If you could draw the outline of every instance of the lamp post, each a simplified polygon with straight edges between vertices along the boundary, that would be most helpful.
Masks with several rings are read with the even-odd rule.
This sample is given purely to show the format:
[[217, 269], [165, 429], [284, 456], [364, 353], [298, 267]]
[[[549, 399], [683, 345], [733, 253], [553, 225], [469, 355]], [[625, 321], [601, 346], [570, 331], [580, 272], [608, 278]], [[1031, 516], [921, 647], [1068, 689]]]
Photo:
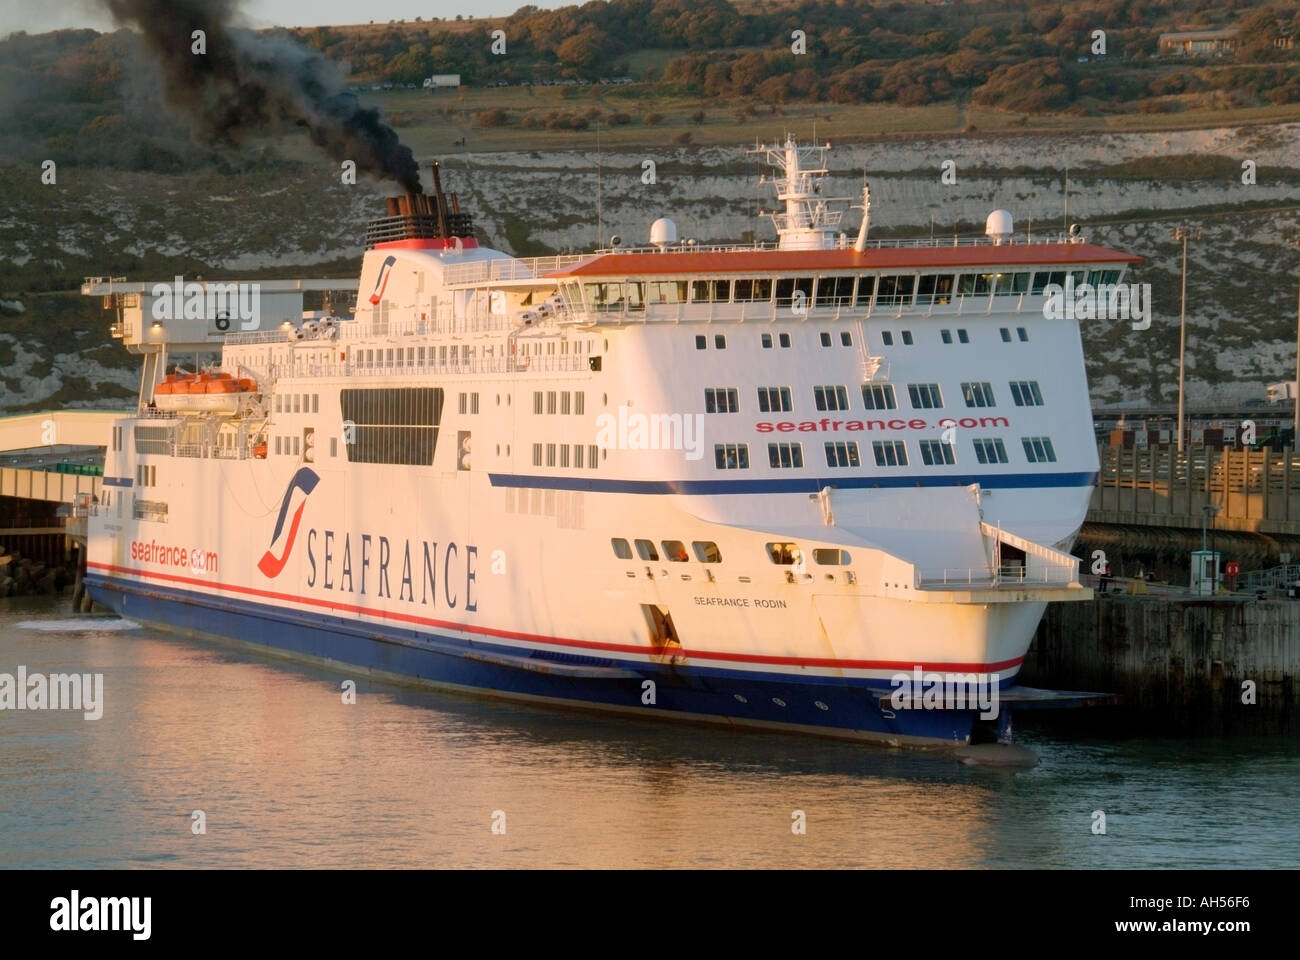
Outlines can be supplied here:
[[[1184, 394], [1185, 372], [1186, 316], [1187, 245], [1189, 239], [1199, 239], [1201, 232], [1199, 228], [1192, 229], [1181, 225], [1173, 230], [1173, 238], [1182, 243], [1182, 264], [1180, 326], [1179, 371], [1177, 441], [1177, 450], [1180, 454], [1184, 449]], [[1300, 351], [1300, 333], [1296, 344]]]
[[[1297, 380], [1296, 385], [1293, 389], [1293, 434], [1292, 451], [1297, 450], [1297, 442], [1300, 438], [1300, 268], [1298, 268], [1297, 280], [1298, 286], [1297, 309]], [[1292, 234], [1285, 241], [1300, 251], [1300, 234]]]

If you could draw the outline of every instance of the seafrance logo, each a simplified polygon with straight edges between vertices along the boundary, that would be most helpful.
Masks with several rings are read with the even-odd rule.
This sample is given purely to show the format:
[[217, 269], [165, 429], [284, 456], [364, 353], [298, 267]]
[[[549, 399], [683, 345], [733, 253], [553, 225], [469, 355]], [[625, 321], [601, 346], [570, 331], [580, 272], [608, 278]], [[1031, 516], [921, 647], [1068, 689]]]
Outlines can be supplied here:
[[396, 262], [396, 257], [391, 255], [384, 260], [379, 273], [374, 290], [368, 299], [372, 305], [377, 305], [380, 301], [382, 297], [391, 273], [391, 271]]
[[319, 476], [309, 468], [303, 467], [295, 473], [285, 493], [274, 530], [270, 547], [273, 548], [281, 536], [290, 505], [293, 499], [295, 490], [301, 490], [303, 494], [291, 521], [280, 556], [276, 557], [269, 548], [257, 564], [259, 570], [269, 579], [273, 579], [281, 573], [293, 549], [307, 497], [311, 494], [319, 482]]

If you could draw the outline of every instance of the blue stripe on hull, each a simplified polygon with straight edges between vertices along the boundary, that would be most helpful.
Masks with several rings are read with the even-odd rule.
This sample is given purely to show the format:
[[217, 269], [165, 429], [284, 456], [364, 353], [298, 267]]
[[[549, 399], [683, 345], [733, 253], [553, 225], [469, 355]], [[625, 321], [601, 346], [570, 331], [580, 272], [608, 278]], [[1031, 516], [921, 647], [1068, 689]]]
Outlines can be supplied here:
[[[810, 733], [874, 741], [932, 746], [967, 742], [978, 716], [972, 710], [898, 710], [891, 719], [879, 708], [877, 697], [865, 682], [831, 677], [797, 677], [767, 672], [760, 675], [722, 668], [678, 667], [515, 648], [373, 623], [87, 574], [86, 585], [93, 600], [118, 614], [174, 631], [224, 638], [448, 688], [512, 698], [630, 713], [648, 719], [672, 718], [747, 725], [787, 727]], [[655, 680], [656, 705], [642, 705], [643, 681]]]
[[917, 474], [883, 476], [879, 475], [815, 478], [676, 480], [662, 481], [640, 480], [622, 480], [565, 476], [488, 474], [493, 487], [531, 488], [653, 495], [713, 495], [818, 492], [824, 487], [847, 489], [886, 488], [943, 487], [978, 485], [985, 489], [1021, 489], [1084, 488], [1096, 486], [1099, 474], [1094, 471], [1053, 473]]

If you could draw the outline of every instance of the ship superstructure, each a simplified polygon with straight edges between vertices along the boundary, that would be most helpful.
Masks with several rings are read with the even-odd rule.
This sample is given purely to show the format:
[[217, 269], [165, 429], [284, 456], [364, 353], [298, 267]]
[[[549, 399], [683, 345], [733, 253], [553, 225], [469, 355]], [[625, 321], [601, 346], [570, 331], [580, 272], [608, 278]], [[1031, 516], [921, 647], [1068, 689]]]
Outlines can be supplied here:
[[[778, 173], [777, 244], [705, 248], [678, 241], [671, 221], [656, 221], [647, 247], [524, 260], [478, 245], [469, 216], [444, 194], [398, 198], [371, 228], [358, 282], [351, 313], [332, 308], [303, 317], [291, 284], [262, 295], [289, 299], [244, 332], [212, 315], [158, 323], [147, 287], [130, 292], [118, 333], [146, 359], [138, 414], [116, 426], [104, 472], [108, 494], [92, 521], [87, 581], [95, 600], [132, 617], [453, 688], [631, 713], [796, 729], [900, 744], [962, 743], [982, 734], [976, 710], [891, 710], [890, 678], [912, 671], [980, 674], [1009, 691], [1046, 603], [1087, 598], [1070, 551], [1099, 472], [1078, 321], [1045, 317], [1044, 292], [1054, 283], [1116, 283], [1137, 258], [1071, 237], [1014, 243], [1008, 214], [994, 214], [986, 237], [942, 242], [870, 242], [866, 219], [851, 239], [821, 189], [827, 150], [786, 143], [764, 154]], [[220, 349], [219, 365], [168, 373], [169, 359], [197, 348]]]

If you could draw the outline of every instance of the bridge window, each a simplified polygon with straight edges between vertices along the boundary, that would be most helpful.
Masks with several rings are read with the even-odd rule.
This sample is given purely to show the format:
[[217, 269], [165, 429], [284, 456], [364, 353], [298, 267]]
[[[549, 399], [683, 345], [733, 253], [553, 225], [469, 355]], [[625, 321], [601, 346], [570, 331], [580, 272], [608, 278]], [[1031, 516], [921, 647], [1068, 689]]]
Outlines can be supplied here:
[[1028, 337], [1026, 328], [1022, 327], [1018, 327], [1017, 330], [1018, 339], [1022, 342], [1027, 342], [1029, 338]]
[[693, 551], [698, 561], [702, 563], [720, 563], [722, 560], [719, 548], [715, 542], [709, 541], [696, 541], [692, 543]]
[[918, 277], [916, 306], [945, 305], [951, 302], [954, 283], [954, 274], [926, 274]]
[[944, 344], [952, 344], [953, 340], [950, 329], [941, 329], [941, 339]]
[[738, 392], [735, 388], [705, 388], [706, 413], [739, 413]]
[[826, 442], [825, 447], [826, 462], [829, 467], [857, 467], [861, 465], [857, 442]]
[[1101, 285], [1113, 285], [1117, 283], [1119, 279], [1121, 270], [1092, 270], [1088, 272], [1087, 282], [1095, 287]]
[[674, 304], [687, 302], [687, 281], [680, 281], [652, 281], [648, 283], [648, 303], [653, 304]]
[[[786, 277], [776, 280], [776, 304], [778, 308], [784, 307], [788, 308], [794, 305], [797, 299], [805, 308], [811, 303], [813, 289], [813, 277], [802, 277], [794, 278]], [[802, 294], [801, 298], [795, 295]]]
[[693, 302], [727, 302], [730, 298], [731, 280], [696, 280], [691, 282], [691, 297]]
[[761, 346], [765, 349], [772, 349], [773, 343], [771, 334], [765, 333], [761, 335]]
[[736, 302], [767, 302], [771, 300], [772, 294], [772, 280], [767, 278], [759, 279], [739, 279], [734, 282], [734, 290], [733, 297]]
[[991, 384], [987, 382], [966, 382], [961, 384], [964, 402], [967, 407], [994, 407], [995, 405]]
[[789, 348], [791, 345], [791, 338], [789, 333], [780, 333], [778, 336], [778, 341], [781, 348]]
[[658, 561], [659, 557], [658, 553], [653, 542], [646, 539], [636, 539], [635, 543], [638, 556], [645, 561]]
[[841, 331], [841, 346], [848, 347], [852, 346], [852, 335], [847, 331]]
[[804, 466], [801, 443], [768, 443], [769, 457], [769, 465], [773, 468], [800, 468]]
[[893, 384], [863, 384], [862, 393], [865, 408], [869, 410], [877, 410], [896, 409], [896, 398]]
[[957, 331], [958, 339], [959, 343], [964, 344], [969, 344], [969, 338], [967, 330], [963, 328], [959, 328]]
[[633, 558], [632, 550], [627, 540], [623, 538], [611, 538], [611, 544], [616, 557], [623, 560], [629, 560]]
[[1021, 440], [1028, 460], [1032, 463], [1056, 462], [1057, 458], [1050, 438], [1044, 437], [1028, 437]]
[[1005, 273], [997, 275], [995, 290], [995, 296], [1005, 296], [1020, 295], [1028, 292], [1030, 276], [1030, 272], [1018, 272], [1014, 273]]
[[888, 346], [893, 346], [893, 336], [891, 331], [882, 331], [881, 336], [883, 345]]
[[1009, 385], [1015, 406], [1040, 406], [1044, 404], [1038, 381], [1012, 381]]
[[957, 293], [962, 297], [972, 296], [987, 295], [991, 293], [996, 283], [997, 275], [993, 273], [970, 273], [958, 275]]
[[876, 301], [878, 305], [901, 306], [906, 306], [912, 303], [916, 277], [912, 275], [887, 275], [879, 278]]
[[849, 409], [846, 387], [837, 385], [828, 385], [824, 386], [814, 386], [816, 409], [820, 411], [841, 411]]
[[1008, 343], [1013, 342], [1009, 328], [1000, 328], [1000, 334], [1002, 342]]
[[726, 339], [725, 335], [715, 335], [715, 349], [726, 349]]
[[672, 562], [687, 562], [689, 558], [683, 542], [672, 540], [661, 541], [661, 545], [666, 559]]
[[912, 332], [908, 330], [901, 331], [902, 344], [907, 345], [913, 345], [914, 342]]
[[821, 277], [817, 284], [815, 306], [820, 307], [846, 307], [852, 303], [855, 277], [851, 276], [840, 276], [838, 277]]
[[846, 566], [852, 563], [850, 552], [841, 549], [825, 548], [815, 548], [812, 552], [814, 562], [819, 565]]
[[697, 350], [703, 350], [707, 348], [707, 338], [703, 335], [697, 335], [695, 338], [695, 346]]
[[941, 440], [921, 440], [920, 446], [923, 462], [926, 466], [945, 465], [954, 465], [955, 459], [952, 445]]
[[869, 306], [875, 289], [876, 276], [872, 275], [864, 275], [859, 278], [858, 286], [856, 290], [855, 303], [856, 308], [865, 308]]
[[874, 458], [877, 466], [908, 466], [908, 461], [905, 443], [901, 441], [873, 441], [873, 448]]
[[717, 469], [749, 469], [749, 463], [748, 444], [742, 443], [738, 444], [715, 444], [715, 465]]
[[980, 464], [1007, 464], [1008, 459], [1003, 440], [999, 438], [977, 438], [973, 442], [977, 459]]
[[790, 412], [792, 408], [792, 399], [790, 387], [758, 387], [757, 392], [760, 412]]
[[911, 406], [915, 409], [937, 409], [943, 406], [940, 389], [938, 383], [926, 383], [924, 384], [909, 384], [908, 389]]
[[826, 347], [828, 348], [832, 346], [832, 337], [830, 331], [824, 331], [820, 333], [820, 342], [822, 347]]
[[783, 543], [767, 543], [765, 548], [772, 563], [780, 565], [790, 565], [794, 563], [795, 555], [798, 551], [797, 544], [787, 542]]

